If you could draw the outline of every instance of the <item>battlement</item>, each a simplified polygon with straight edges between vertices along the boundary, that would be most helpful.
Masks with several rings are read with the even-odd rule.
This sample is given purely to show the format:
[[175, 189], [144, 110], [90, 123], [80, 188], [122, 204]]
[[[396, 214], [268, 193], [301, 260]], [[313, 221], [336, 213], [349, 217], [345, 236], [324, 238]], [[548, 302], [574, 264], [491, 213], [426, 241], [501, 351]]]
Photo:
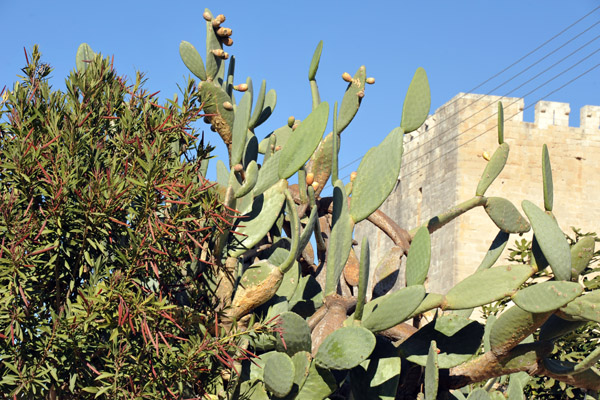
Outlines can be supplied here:
[[[409, 142], [425, 133], [441, 129], [447, 131], [451, 124], [457, 125], [462, 122], [472, 120], [468, 123], [472, 125], [488, 120], [490, 124], [497, 122], [497, 101], [503, 101], [505, 123], [523, 122], [523, 112], [525, 108], [524, 99], [520, 98], [507, 97], [469, 93], [460, 93], [436, 110], [434, 114], [429, 116], [423, 125], [416, 131], [405, 136], [405, 142]], [[548, 101], [540, 101], [535, 104], [534, 123], [528, 123], [533, 128], [548, 129], [554, 126], [585, 133], [595, 133], [600, 131], [600, 106], [594, 105], [586, 105], [581, 108], [579, 126], [569, 127], [569, 120], [571, 109], [568, 103]]]

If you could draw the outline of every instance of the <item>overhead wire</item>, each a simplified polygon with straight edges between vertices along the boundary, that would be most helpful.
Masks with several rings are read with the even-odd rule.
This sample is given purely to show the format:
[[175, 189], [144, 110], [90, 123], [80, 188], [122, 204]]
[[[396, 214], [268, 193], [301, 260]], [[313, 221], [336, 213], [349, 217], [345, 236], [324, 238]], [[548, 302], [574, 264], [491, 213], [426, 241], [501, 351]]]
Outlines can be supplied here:
[[[543, 43], [502, 70], [452, 101], [445, 106], [451, 105], [463, 98], [470, 92], [477, 89], [517, 64], [546, 45], [551, 42], [571, 28], [579, 23], [599, 9], [600, 6], [598, 6], [565, 28]], [[486, 94], [464, 107], [445, 119], [435, 124], [431, 129], [456, 115], [466, 108], [471, 106], [482, 98], [513, 80], [523, 73], [558, 51], [599, 24], [600, 20], [568, 40], [557, 48], [542, 57], [518, 73], [509, 78]], [[506, 96], [530, 82], [589, 45], [600, 37], [600, 34], [588, 42], [539, 73], [505, 94], [501, 98]], [[525, 95], [519, 97], [524, 97], [533, 93], [537, 90], [578, 65], [600, 50], [597, 50], [592, 53], [536, 88]], [[361, 159], [362, 156], [338, 168], [340, 171], [348, 167]], [[464, 119], [467, 120], [483, 110], [482, 109]], [[489, 103], [484, 109], [493, 105]], [[558, 90], [562, 89], [565, 86], [561, 86]], [[424, 145], [433, 139], [431, 139], [423, 144]], [[343, 178], [347, 178], [348, 175]], [[455, 127], [449, 128], [454, 129]]]

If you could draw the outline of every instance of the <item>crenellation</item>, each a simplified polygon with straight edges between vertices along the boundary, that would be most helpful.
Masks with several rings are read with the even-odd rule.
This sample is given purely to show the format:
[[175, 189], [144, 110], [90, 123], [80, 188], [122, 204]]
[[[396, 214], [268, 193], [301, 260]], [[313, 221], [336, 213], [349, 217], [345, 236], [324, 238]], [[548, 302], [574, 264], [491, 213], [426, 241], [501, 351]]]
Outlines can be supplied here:
[[580, 113], [580, 127], [583, 128], [584, 132], [588, 133], [596, 131], [600, 128], [600, 106], [585, 105], [581, 108]]
[[[405, 135], [403, 163], [397, 188], [380, 208], [405, 229], [410, 230], [423, 224], [429, 219], [474, 196], [476, 187], [487, 162], [482, 155], [486, 152], [491, 155], [497, 147], [497, 103], [502, 100], [504, 108], [504, 136], [511, 149], [507, 164], [500, 176], [488, 190], [486, 196], [504, 196], [519, 208], [522, 200], [527, 198], [537, 204], [542, 203], [541, 149], [543, 142], [548, 145], [554, 178], [554, 212], [564, 233], [570, 233], [570, 226], [580, 227], [583, 231], [598, 231], [597, 221], [600, 221], [600, 207], [596, 206], [600, 185], [600, 159], [592, 155], [600, 146], [600, 106], [585, 106], [581, 108], [580, 127], [569, 127], [570, 104], [540, 100], [535, 106], [535, 122], [523, 122], [524, 99], [460, 93], [426, 119], [425, 124], [415, 132]], [[483, 209], [474, 209], [432, 234], [432, 261], [428, 283], [428, 291], [442, 293], [474, 271], [481, 261], [498, 230]], [[382, 237], [377, 243], [371, 243], [371, 265], [375, 265], [392, 246], [392, 242], [366, 220], [357, 225], [355, 240], [360, 242], [361, 236]], [[512, 247], [517, 236], [513, 234], [508, 247]]]
[[564, 103], [547, 101], [539, 101], [535, 106], [535, 115], [534, 122], [537, 127], [541, 129], [544, 129], [551, 125], [569, 127], [569, 121], [570, 107], [568, 103]]

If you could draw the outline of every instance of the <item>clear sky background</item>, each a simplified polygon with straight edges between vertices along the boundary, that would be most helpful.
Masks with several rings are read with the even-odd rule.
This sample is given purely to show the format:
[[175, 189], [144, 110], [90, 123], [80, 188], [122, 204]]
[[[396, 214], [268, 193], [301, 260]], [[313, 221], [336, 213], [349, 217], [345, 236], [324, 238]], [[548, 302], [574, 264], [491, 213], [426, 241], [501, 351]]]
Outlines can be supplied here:
[[[44, 61], [52, 65], [51, 83], [58, 89], [64, 89], [64, 79], [75, 65], [75, 54], [79, 43], [87, 42], [94, 51], [114, 56], [117, 72], [133, 77], [137, 69], [146, 72], [149, 92], [160, 91], [161, 99], [172, 98], [189, 73], [178, 54], [180, 40], [190, 41], [204, 55], [205, 22], [201, 16], [206, 6], [215, 14], [224, 14], [228, 20], [222, 25], [232, 28], [234, 45], [227, 50], [236, 57], [236, 83], [242, 83], [250, 75], [256, 88], [264, 78], [268, 88], [277, 90], [278, 100], [274, 115], [256, 131], [259, 139], [286, 123], [288, 116], [304, 119], [312, 109], [307, 75], [308, 68], [315, 46], [322, 38], [324, 46], [317, 78], [323, 101], [341, 101], [347, 84], [340, 78], [343, 71], [352, 74], [364, 64], [368, 75], [376, 78], [376, 84], [368, 86], [358, 115], [343, 134], [340, 159], [341, 177], [346, 176], [358, 167], [357, 159], [382, 140], [389, 131], [399, 125], [404, 96], [416, 67], [423, 66], [428, 73], [432, 98], [431, 113], [460, 92], [525, 97], [525, 121], [532, 121], [534, 104], [540, 99], [571, 103], [571, 126], [579, 126], [579, 108], [585, 104], [600, 105], [600, 67], [587, 71], [600, 65], [600, 9], [597, 1], [589, 0], [507, 0], [500, 2], [479, 0], [431, 1], [327, 1], [170, 1], [80, 1], [0, 0], [2, 39], [0, 43], [0, 87], [11, 87], [25, 63], [23, 48], [30, 49], [36, 43], [40, 45]], [[217, 157], [226, 154], [220, 138], [200, 123], [210, 141], [218, 147]], [[494, 76], [556, 35], [554, 39], [499, 75]]]

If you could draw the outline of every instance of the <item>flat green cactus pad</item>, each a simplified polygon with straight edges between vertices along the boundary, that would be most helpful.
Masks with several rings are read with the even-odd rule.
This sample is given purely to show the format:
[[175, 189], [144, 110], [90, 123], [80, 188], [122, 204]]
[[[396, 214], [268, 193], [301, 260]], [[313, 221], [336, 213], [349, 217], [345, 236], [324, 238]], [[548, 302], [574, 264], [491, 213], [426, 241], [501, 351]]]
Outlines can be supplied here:
[[277, 397], [284, 397], [291, 391], [295, 375], [295, 370], [294, 365], [291, 359], [286, 353], [277, 352], [270, 357], [269, 357], [264, 366], [263, 378], [266, 388]]
[[546, 281], [528, 287], [518, 291], [511, 299], [521, 308], [532, 313], [540, 313], [555, 310], [570, 302], [579, 296], [583, 292], [583, 288], [578, 282], [552, 281]]
[[523, 233], [529, 231], [531, 227], [528, 221], [521, 215], [517, 209], [509, 200], [499, 197], [489, 197], [484, 207], [486, 212], [499, 229], [508, 233]]
[[533, 228], [536, 239], [542, 252], [549, 264], [557, 280], [563, 280], [567, 281], [571, 279], [571, 255], [570, 248], [564, 234], [554, 219], [534, 204], [527, 200], [522, 201], [522, 208], [529, 219]]
[[441, 351], [438, 355], [438, 364], [440, 369], [450, 368], [463, 363], [470, 359], [477, 351], [481, 343], [483, 337], [484, 329], [482, 325], [474, 321], [468, 321], [465, 317], [463, 319], [469, 322], [449, 337], [437, 329], [443, 329], [445, 322], [436, 328], [436, 321], [431, 322], [420, 329], [412, 335], [398, 347], [401, 356], [409, 360], [422, 366], [426, 366], [431, 341], [436, 341], [437, 348]]
[[477, 187], [476, 192], [476, 196], [483, 196], [488, 188], [491, 184], [501, 172], [506, 164], [509, 152], [509, 148], [508, 144], [504, 142], [499, 147], [494, 153], [490, 160], [486, 166]]
[[411, 132], [417, 129], [423, 124], [427, 117], [429, 112], [431, 102], [430, 95], [430, 89], [428, 79], [425, 70], [422, 68], [418, 68], [415, 73], [411, 82], [404, 101], [402, 116], [401, 127], [405, 133]]
[[355, 367], [367, 359], [374, 349], [376, 342], [375, 336], [368, 330], [362, 327], [356, 326], [343, 327], [331, 333], [320, 345], [316, 355], [315, 360], [320, 367], [339, 370], [350, 369]]
[[445, 309], [463, 309], [476, 307], [493, 302], [512, 295], [535, 271], [528, 265], [510, 265], [508, 266], [499, 266], [477, 272], [455, 285], [445, 296]]

